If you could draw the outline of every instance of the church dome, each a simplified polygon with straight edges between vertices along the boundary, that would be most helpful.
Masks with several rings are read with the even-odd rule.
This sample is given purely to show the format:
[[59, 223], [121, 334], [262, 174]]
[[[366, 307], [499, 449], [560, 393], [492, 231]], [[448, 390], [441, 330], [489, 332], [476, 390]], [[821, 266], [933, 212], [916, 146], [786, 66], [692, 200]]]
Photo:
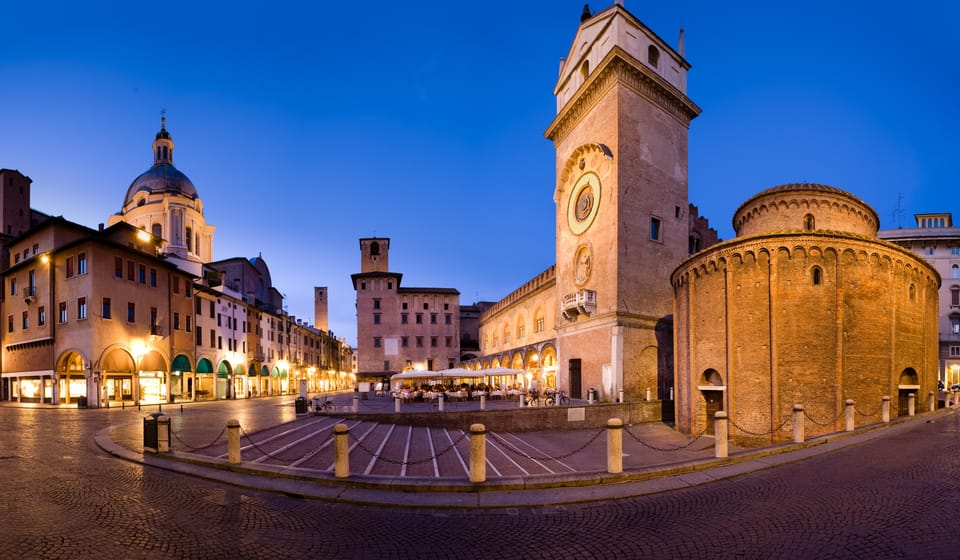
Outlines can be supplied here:
[[132, 182], [127, 191], [124, 203], [124, 209], [133, 202], [138, 192], [145, 191], [147, 195], [154, 194], [166, 194], [179, 195], [194, 199], [198, 199], [198, 192], [190, 179], [173, 165], [173, 152], [174, 144], [169, 133], [165, 128], [165, 117], [162, 121], [161, 129], [157, 134], [153, 143], [154, 163], [150, 169], [140, 175]]

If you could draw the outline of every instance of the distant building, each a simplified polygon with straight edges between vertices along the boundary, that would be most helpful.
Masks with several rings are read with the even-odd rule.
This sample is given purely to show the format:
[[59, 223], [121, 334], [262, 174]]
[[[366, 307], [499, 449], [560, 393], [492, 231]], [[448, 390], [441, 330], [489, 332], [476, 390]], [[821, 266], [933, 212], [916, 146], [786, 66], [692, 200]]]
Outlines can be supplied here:
[[351, 276], [356, 295], [357, 327], [358, 379], [379, 380], [392, 374], [413, 369], [440, 370], [454, 367], [460, 360], [460, 317], [459, 292], [451, 288], [427, 288], [401, 287], [402, 274], [389, 271], [390, 238], [361, 238], [360, 242], [361, 258], [361, 272]]
[[960, 227], [953, 226], [951, 213], [915, 214], [916, 227], [878, 231], [878, 237], [902, 246], [920, 256], [932, 265], [940, 275], [942, 281], [939, 293], [939, 317], [938, 322], [939, 344], [939, 379], [948, 387], [960, 382]]
[[478, 301], [473, 304], [460, 306], [460, 360], [464, 362], [476, 359], [480, 354], [480, 320], [482, 313], [494, 305], [494, 302], [482, 301]]

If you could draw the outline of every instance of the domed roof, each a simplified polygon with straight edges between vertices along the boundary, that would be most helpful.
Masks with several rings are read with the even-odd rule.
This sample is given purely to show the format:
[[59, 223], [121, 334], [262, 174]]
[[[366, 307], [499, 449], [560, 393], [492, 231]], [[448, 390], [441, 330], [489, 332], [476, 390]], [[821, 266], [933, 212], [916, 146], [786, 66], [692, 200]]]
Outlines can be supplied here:
[[144, 191], [148, 194], [168, 194], [179, 195], [195, 199], [199, 196], [195, 186], [190, 179], [173, 165], [173, 152], [174, 144], [169, 133], [165, 128], [165, 118], [163, 118], [160, 131], [156, 135], [153, 145], [154, 157], [154, 164], [150, 169], [140, 175], [132, 182], [127, 191], [124, 203], [124, 207], [133, 202], [138, 192]]
[[827, 185], [807, 183], [792, 183], [769, 188], [756, 194], [740, 205], [733, 217], [733, 227], [738, 237], [772, 232], [825, 230], [852, 233], [868, 237], [875, 237], [880, 221], [876, 211], [863, 200], [844, 190]]
[[190, 179], [171, 164], [156, 165], [139, 176], [133, 181], [127, 191], [124, 206], [132, 202], [138, 191], [145, 191], [149, 194], [159, 193], [180, 194], [194, 199], [198, 197], [197, 191]]

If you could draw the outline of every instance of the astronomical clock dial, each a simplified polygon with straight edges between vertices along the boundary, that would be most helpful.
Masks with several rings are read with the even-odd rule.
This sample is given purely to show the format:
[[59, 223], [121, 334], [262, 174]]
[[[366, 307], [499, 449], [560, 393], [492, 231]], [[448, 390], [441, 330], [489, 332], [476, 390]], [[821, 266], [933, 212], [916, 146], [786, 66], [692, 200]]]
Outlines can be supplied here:
[[601, 189], [599, 177], [594, 172], [587, 172], [580, 176], [570, 193], [567, 215], [569, 228], [576, 235], [582, 234], [592, 225], [597, 213], [600, 201]]

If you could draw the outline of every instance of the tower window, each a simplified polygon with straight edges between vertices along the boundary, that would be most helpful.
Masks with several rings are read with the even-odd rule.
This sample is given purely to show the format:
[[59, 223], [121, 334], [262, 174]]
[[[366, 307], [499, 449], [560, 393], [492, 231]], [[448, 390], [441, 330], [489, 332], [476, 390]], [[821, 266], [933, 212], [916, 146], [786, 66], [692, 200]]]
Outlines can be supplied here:
[[187, 252], [193, 252], [193, 240], [192, 229], [189, 227], [187, 227], [185, 233], [185, 237], [187, 245]]
[[154, 223], [151, 228], [153, 236], [157, 238], [158, 239], [162, 238], [162, 227], [160, 223]]
[[815, 228], [815, 217], [811, 214], [806, 214], [803, 219], [803, 226], [804, 230], [809, 231], [813, 231]]
[[909, 287], [909, 297], [911, 301], [916, 301], [916, 287], [913, 283]]
[[656, 217], [651, 217], [650, 226], [650, 239], [656, 241], [661, 241], [662, 233], [661, 229], [662, 227], [662, 223], [660, 219]]
[[659, 63], [660, 51], [653, 45], [648, 46], [648, 62], [652, 67], [657, 68]]
[[955, 264], [951, 266], [951, 279], [956, 279], [960, 278], [960, 266], [959, 266]]
[[812, 281], [813, 285], [822, 285], [822, 271], [820, 267], [814, 266], [811, 271]]
[[380, 254], [380, 250], [379, 243], [377, 242], [372, 242], [370, 248], [370, 255], [373, 256], [377, 256]]

